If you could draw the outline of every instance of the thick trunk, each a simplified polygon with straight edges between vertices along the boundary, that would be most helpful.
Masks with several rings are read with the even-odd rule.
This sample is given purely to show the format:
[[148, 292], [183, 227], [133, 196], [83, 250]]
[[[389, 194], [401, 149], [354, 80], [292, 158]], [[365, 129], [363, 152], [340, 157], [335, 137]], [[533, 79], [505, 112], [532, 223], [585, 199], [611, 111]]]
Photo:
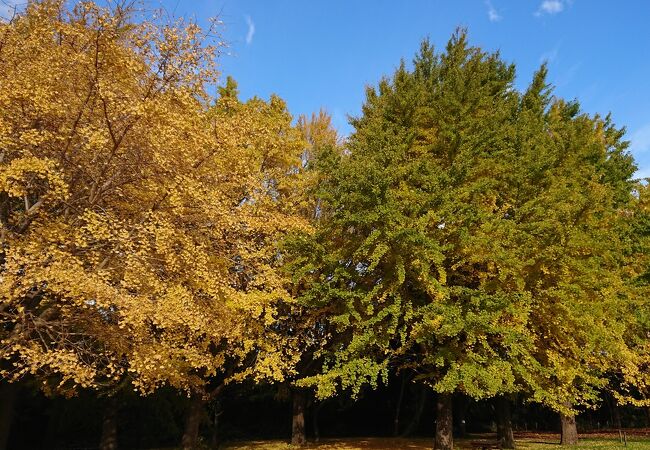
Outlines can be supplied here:
[[406, 377], [405, 373], [402, 377], [402, 380], [399, 394], [396, 407], [394, 419], [394, 423], [393, 436], [399, 436], [399, 423], [401, 408], [403, 400], [405, 387], [406, 383]]
[[99, 446], [100, 450], [115, 450], [118, 448], [117, 431], [117, 414], [118, 406], [116, 397], [112, 397], [108, 398], [105, 406], [102, 425], [102, 433]]
[[292, 420], [292, 436], [291, 441], [292, 445], [302, 446], [306, 444], [305, 413], [307, 403], [307, 399], [305, 391], [298, 389], [294, 389], [292, 392], [293, 409]]
[[204, 411], [204, 401], [201, 395], [196, 394], [192, 394], [186, 414], [185, 423], [185, 429], [182, 438], [181, 446], [183, 450], [192, 450], [198, 448], [199, 438], [199, 430]]
[[14, 409], [19, 387], [14, 383], [0, 382], [0, 450], [6, 450], [8, 447], [8, 443], [13, 417]]
[[452, 395], [449, 393], [439, 393], [437, 396], [436, 419], [436, 430], [434, 448], [436, 450], [453, 450], [453, 418]]
[[500, 447], [504, 449], [515, 449], [515, 443], [512, 425], [510, 406], [508, 399], [504, 396], [498, 396], [496, 399], [497, 432], [497, 437]]
[[[561, 445], [576, 445], [578, 442], [578, 435], [576, 423], [576, 418], [574, 414], [568, 415], [561, 414]], [[567, 404], [567, 408], [571, 406], [570, 404]]]

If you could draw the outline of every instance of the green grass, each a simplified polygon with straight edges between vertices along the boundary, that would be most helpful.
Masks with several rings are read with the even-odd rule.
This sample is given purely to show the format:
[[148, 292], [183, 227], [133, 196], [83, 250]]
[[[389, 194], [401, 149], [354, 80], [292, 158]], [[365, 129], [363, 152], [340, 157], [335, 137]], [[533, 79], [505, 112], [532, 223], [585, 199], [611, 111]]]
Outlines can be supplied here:
[[580, 440], [579, 445], [575, 446], [559, 446], [556, 442], [548, 441], [529, 441], [523, 440], [519, 442], [518, 448], [535, 450], [548, 449], [546, 450], [559, 449], [567, 450], [570, 449], [594, 449], [611, 450], [615, 449], [619, 450], [623, 449], [636, 450], [650, 450], [650, 439], [638, 438], [627, 439], [627, 446], [621, 443], [618, 438], [600, 439], [596, 439], [584, 438]]

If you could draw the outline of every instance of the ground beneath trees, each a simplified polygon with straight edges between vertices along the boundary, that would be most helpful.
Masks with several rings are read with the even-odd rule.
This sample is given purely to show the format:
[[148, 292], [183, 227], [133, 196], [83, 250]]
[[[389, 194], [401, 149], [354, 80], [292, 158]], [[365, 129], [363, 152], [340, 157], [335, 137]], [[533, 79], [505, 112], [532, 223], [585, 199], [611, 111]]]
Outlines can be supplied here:
[[[621, 442], [618, 431], [604, 431], [582, 434], [580, 444], [576, 447], [569, 447], [559, 446], [559, 434], [549, 433], [516, 433], [517, 448], [528, 450], [545, 450], [562, 449], [566, 450], [570, 448], [608, 450], [612, 449], [650, 450], [650, 429], [636, 429], [634, 430], [626, 430], [627, 440], [627, 447]], [[354, 438], [342, 439], [324, 439], [318, 444], [313, 443], [301, 448], [327, 450], [391, 450], [395, 449], [414, 450], [431, 450], [433, 443], [433, 438], [415, 438], [411, 439], [395, 438]], [[230, 450], [286, 450], [299, 448], [282, 441], [250, 441], [252, 442], [232, 443], [224, 447]], [[472, 449], [472, 442], [495, 442], [494, 435], [473, 435], [467, 439], [459, 439], [455, 441], [455, 448], [462, 449]]]

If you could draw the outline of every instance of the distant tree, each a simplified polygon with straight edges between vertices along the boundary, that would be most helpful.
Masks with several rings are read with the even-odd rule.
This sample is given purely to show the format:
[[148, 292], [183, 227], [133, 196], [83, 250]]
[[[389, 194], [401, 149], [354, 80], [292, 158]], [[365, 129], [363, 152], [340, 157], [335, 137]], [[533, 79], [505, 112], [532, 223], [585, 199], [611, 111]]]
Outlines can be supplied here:
[[[291, 388], [293, 413], [292, 418], [292, 436], [291, 441], [293, 445], [304, 445], [307, 438], [305, 416], [312, 394], [311, 389], [295, 385], [295, 381], [307, 376], [312, 376], [320, 371], [322, 346], [327, 344], [326, 337], [330, 332], [326, 323], [319, 314], [313, 314], [309, 301], [300, 301], [300, 296], [307, 291], [302, 283], [303, 275], [311, 270], [308, 257], [298, 257], [309, 250], [304, 247], [304, 235], [300, 234], [286, 239], [283, 244], [283, 253], [289, 255], [289, 260], [283, 269], [293, 278], [290, 287], [293, 296], [299, 299], [281, 316], [282, 328], [288, 342], [295, 342], [300, 348], [300, 357], [295, 367], [295, 372], [289, 380], [294, 383]], [[323, 110], [309, 118], [301, 116], [298, 121], [298, 127], [301, 131], [305, 140], [306, 146], [302, 155], [301, 176], [296, 192], [297, 213], [310, 223], [312, 232], [319, 225], [322, 212], [322, 200], [319, 196], [323, 185], [328, 182], [328, 167], [340, 158], [342, 150], [341, 141], [331, 122], [331, 116]], [[317, 433], [317, 414], [314, 415], [315, 428]]]
[[571, 444], [577, 441], [573, 406], [597, 403], [600, 391], [607, 383], [607, 373], [619, 370], [631, 362], [623, 333], [629, 317], [618, 312], [628, 309], [630, 299], [629, 290], [625, 288], [624, 247], [621, 231], [625, 228], [624, 212], [632, 198], [634, 165], [633, 159], [626, 151], [627, 143], [622, 140], [624, 131], [614, 127], [609, 116], [602, 118], [581, 113], [577, 102], [568, 102], [550, 97], [550, 90], [546, 83], [546, 68], [542, 67], [522, 99], [522, 107], [518, 119], [521, 131], [517, 146], [527, 150], [528, 178], [521, 196], [524, 200], [519, 206], [521, 227], [529, 233], [526, 285], [534, 300], [530, 323], [535, 337], [533, 356], [539, 365], [536, 376], [528, 382], [532, 399], [548, 405], [562, 413], [562, 443]]
[[647, 183], [648, 179], [636, 185], [632, 201], [623, 213], [623, 218], [627, 226], [622, 230], [627, 245], [624, 252], [626, 259], [626, 277], [629, 299], [628, 307], [618, 312], [625, 317], [626, 328], [625, 337], [630, 354], [628, 362], [621, 370], [612, 374], [611, 380], [614, 399], [620, 404], [629, 404], [650, 409], [650, 264], [650, 188]]

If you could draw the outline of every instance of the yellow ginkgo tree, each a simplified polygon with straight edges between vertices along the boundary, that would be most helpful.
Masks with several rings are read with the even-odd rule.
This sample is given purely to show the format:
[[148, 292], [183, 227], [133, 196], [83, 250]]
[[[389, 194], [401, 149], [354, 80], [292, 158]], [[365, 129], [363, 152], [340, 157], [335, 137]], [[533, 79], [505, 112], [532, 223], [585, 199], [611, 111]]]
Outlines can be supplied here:
[[201, 400], [223, 383], [250, 377], [282, 378], [291, 368], [296, 354], [273, 333], [277, 305], [290, 299], [276, 270], [280, 257], [274, 242], [287, 231], [305, 226], [303, 220], [291, 214], [294, 184], [299, 172], [303, 141], [281, 99], [238, 101], [232, 80], [216, 98], [207, 93], [216, 80], [215, 58], [222, 43], [211, 38], [214, 32], [183, 21], [163, 24], [142, 19], [127, 7], [102, 8], [91, 2], [68, 3], [56, 0], [30, 1], [25, 12], [0, 26], [0, 358], [0, 375], [11, 382], [26, 377], [40, 381], [46, 391], [60, 393], [83, 387], [110, 389], [129, 384], [145, 394], [164, 384], [174, 386]]

